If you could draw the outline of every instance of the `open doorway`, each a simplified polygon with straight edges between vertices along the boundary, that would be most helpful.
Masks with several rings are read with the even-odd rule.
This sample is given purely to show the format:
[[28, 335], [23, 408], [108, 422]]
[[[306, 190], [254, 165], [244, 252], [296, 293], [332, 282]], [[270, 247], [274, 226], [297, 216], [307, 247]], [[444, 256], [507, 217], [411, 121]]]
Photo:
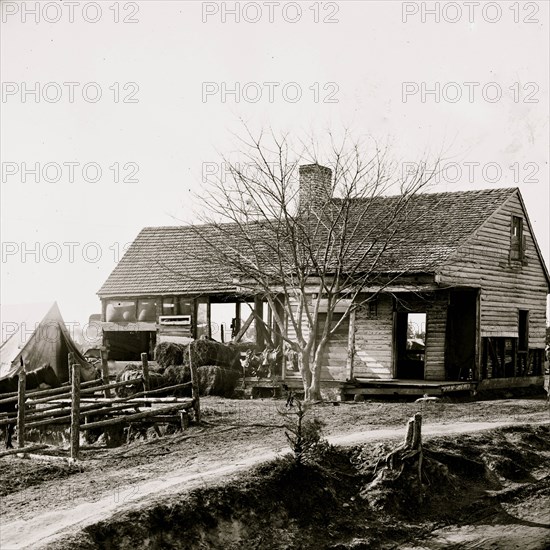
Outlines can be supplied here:
[[395, 340], [395, 350], [396, 354], [395, 369], [395, 376], [400, 379], [419, 380], [424, 379], [426, 338], [426, 326], [427, 316], [425, 312], [396, 312]]
[[452, 290], [450, 295], [447, 313], [445, 355], [445, 372], [446, 380], [458, 381], [463, 380], [470, 380], [475, 378], [476, 360], [477, 292], [465, 290]]
[[223, 298], [215, 300], [211, 298], [207, 318], [209, 315], [210, 329], [209, 336], [219, 342], [225, 343], [229, 342], [238, 336], [240, 342], [258, 343], [263, 341], [261, 334], [257, 335], [257, 325], [254, 313], [256, 307], [256, 315], [263, 320], [267, 327], [271, 327], [271, 314], [267, 304], [260, 301], [255, 305], [255, 302], [251, 300], [243, 301], [238, 301]]
[[236, 313], [236, 302], [222, 302], [220, 303], [211, 303], [210, 324], [211, 338], [219, 342], [225, 343], [231, 340], [233, 336]]

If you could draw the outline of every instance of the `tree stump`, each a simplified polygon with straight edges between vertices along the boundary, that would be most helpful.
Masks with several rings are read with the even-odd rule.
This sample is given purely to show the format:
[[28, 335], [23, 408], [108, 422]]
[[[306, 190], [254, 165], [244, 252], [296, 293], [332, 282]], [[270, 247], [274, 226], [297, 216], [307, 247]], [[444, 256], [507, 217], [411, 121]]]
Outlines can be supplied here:
[[421, 428], [422, 415], [418, 413], [408, 420], [406, 434], [404, 442], [379, 459], [374, 468], [371, 480], [360, 493], [361, 497], [367, 499], [374, 509], [395, 513], [410, 513], [422, 504], [426, 492], [422, 482], [423, 473], [423, 458]]
[[404, 443], [399, 446], [388, 454], [385, 460], [387, 468], [391, 471], [396, 473], [395, 479], [399, 478], [407, 466], [416, 462], [417, 464], [419, 481], [421, 481], [422, 471], [422, 459], [423, 461], [421, 431], [422, 417], [420, 413], [416, 413], [414, 417], [410, 418], [407, 424], [407, 430]]

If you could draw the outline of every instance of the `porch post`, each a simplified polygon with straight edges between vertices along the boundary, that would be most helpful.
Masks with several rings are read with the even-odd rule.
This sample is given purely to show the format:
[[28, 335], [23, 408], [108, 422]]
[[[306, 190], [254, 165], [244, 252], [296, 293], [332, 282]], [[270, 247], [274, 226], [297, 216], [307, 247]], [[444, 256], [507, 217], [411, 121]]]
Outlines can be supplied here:
[[256, 344], [259, 349], [263, 350], [265, 344], [263, 320], [263, 300], [259, 297], [255, 295], [254, 300], [255, 324], [256, 340]]
[[356, 310], [353, 306], [349, 315], [348, 345], [347, 356], [347, 380], [350, 381], [353, 379], [353, 368], [355, 349], [355, 330]]
[[475, 352], [474, 375], [474, 380], [480, 381], [482, 379], [480, 363], [481, 357], [481, 293], [481, 289], [478, 289], [476, 295], [476, 312], [475, 343]]

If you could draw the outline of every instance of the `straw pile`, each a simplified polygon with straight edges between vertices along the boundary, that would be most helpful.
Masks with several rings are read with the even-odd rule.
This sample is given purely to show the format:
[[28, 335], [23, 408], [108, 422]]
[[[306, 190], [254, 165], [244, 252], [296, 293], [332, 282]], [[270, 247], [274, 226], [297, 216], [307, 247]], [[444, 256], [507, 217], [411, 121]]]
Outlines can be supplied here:
[[[116, 381], [118, 382], [135, 380], [142, 378], [143, 374], [141, 365], [130, 363], [125, 366], [122, 372], [117, 375]], [[136, 393], [142, 392], [144, 389], [143, 384], [134, 384], [126, 386], [120, 386], [115, 389], [117, 396], [122, 397], [128, 397]], [[155, 389], [165, 385], [164, 378], [161, 372], [153, 367], [150, 367], [149, 376], [150, 389]]]
[[[194, 341], [190, 344], [193, 364], [197, 367], [212, 365], [220, 366], [238, 371], [240, 371], [240, 350], [237, 346], [223, 344], [210, 340], [201, 340]], [[165, 368], [176, 365], [189, 365], [189, 346], [180, 344], [163, 342], [157, 345], [155, 349], [155, 357], [159, 366]]]
[[[214, 395], [224, 397], [232, 397], [240, 375], [238, 371], [229, 369], [215, 365], [204, 365], [197, 368], [197, 372], [199, 388], [199, 394], [202, 396]], [[178, 366], [172, 365], [164, 370], [163, 376], [164, 384], [168, 386], [185, 383], [191, 381], [190, 369], [188, 365]], [[175, 394], [183, 396], [191, 396], [191, 386], [176, 390]]]

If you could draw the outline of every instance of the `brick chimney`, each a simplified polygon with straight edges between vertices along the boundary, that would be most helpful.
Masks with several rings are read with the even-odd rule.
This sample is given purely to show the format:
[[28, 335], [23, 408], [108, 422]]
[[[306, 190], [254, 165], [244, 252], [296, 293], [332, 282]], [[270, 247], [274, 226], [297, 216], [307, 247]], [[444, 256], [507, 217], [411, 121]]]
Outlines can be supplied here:
[[299, 210], [303, 213], [309, 210], [322, 209], [326, 203], [332, 196], [332, 169], [317, 164], [311, 164], [309, 165], [303, 165], [299, 167]]

